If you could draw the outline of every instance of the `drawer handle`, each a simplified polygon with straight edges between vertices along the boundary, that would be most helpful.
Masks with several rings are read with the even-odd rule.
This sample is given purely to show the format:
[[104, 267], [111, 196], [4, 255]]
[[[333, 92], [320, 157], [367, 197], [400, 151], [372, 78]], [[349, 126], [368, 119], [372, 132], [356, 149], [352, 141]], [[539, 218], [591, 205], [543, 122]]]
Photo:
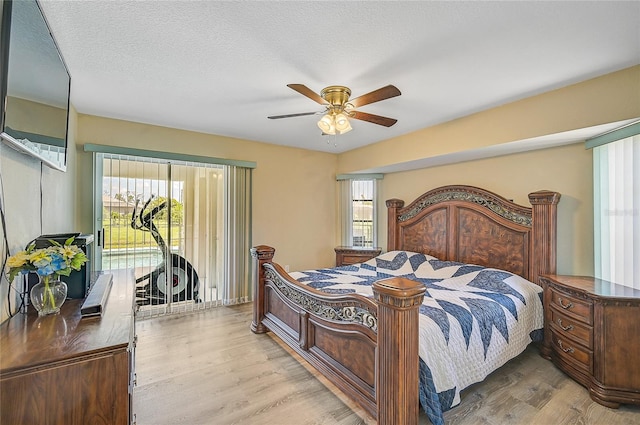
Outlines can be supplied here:
[[566, 327], [562, 325], [562, 320], [559, 318], [557, 321], [559, 326], [560, 326], [562, 330], [567, 331], [569, 331], [573, 329], [573, 325], [570, 325]]
[[572, 347], [564, 348], [561, 340], [557, 340], [558, 344], [562, 351], [566, 353], [574, 353], [574, 349]]
[[573, 305], [570, 301], [567, 305], [563, 304], [563, 299], [560, 297], [558, 297], [558, 301], [560, 306], [564, 309], [568, 309], [572, 307], [573, 307]]

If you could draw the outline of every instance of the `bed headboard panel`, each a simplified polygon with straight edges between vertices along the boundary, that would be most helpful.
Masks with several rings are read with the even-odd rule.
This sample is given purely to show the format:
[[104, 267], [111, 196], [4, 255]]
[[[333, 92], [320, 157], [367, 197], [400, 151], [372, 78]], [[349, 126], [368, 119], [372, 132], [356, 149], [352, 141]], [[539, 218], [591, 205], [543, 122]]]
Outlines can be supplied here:
[[496, 194], [476, 187], [456, 185], [437, 188], [422, 195], [405, 208], [402, 200], [392, 199], [387, 201], [388, 215], [388, 250], [404, 250], [425, 253], [443, 260], [464, 262], [508, 270], [538, 284], [540, 274], [556, 273], [556, 208], [561, 195], [557, 192], [541, 191], [528, 194], [532, 207], [520, 206]]

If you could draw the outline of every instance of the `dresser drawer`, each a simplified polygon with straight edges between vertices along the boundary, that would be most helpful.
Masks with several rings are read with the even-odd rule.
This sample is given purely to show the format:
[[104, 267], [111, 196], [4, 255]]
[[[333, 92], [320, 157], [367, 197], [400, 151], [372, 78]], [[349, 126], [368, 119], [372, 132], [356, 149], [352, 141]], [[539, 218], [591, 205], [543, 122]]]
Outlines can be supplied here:
[[570, 295], [551, 287], [551, 307], [557, 309], [557, 311], [563, 312], [569, 317], [587, 324], [592, 325], [593, 324], [592, 303], [588, 301]]
[[593, 349], [593, 338], [592, 340], [593, 328], [585, 324], [570, 317], [562, 311], [563, 312], [557, 311], [555, 307], [552, 307], [550, 312], [551, 324], [554, 331], [560, 336], [570, 338], [574, 340], [589, 349]]
[[575, 276], [550, 274], [539, 276], [544, 293], [544, 339], [540, 354], [588, 389], [591, 398], [598, 403], [611, 408], [617, 408], [621, 404], [631, 403], [640, 405], [640, 364], [637, 357], [640, 352], [640, 319], [640, 291], [598, 278], [587, 276]]
[[592, 374], [592, 351], [571, 340], [560, 335], [554, 331], [552, 331], [552, 346], [555, 353], [565, 361], [571, 364], [575, 367], [583, 370], [589, 374]]

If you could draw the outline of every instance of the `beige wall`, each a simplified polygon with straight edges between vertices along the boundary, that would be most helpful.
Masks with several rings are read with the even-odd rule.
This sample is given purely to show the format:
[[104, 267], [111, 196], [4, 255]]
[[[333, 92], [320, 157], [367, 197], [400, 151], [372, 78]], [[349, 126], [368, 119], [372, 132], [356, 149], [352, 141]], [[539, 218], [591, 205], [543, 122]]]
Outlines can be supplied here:
[[496, 145], [640, 117], [640, 65], [624, 70], [511, 103], [404, 135], [372, 145], [350, 151], [339, 156], [338, 173], [350, 173], [372, 168]]
[[[542, 150], [400, 173], [386, 174], [382, 182], [382, 199], [396, 198], [404, 200], [407, 204], [426, 191], [443, 185], [458, 184], [472, 185], [490, 190], [525, 206], [530, 206], [527, 195], [532, 192], [545, 189], [561, 192], [561, 198], [558, 208], [558, 272], [569, 274], [593, 274], [593, 207], [592, 156], [590, 150], [586, 150], [583, 143], [579, 143], [560, 147]], [[386, 248], [386, 232], [381, 237], [381, 246]], [[386, 217], [386, 208], [383, 203], [380, 217]], [[386, 229], [386, 223], [380, 223], [382, 229]]]
[[[76, 231], [76, 208], [78, 204], [76, 196], [75, 138], [76, 121], [77, 115], [73, 107], [70, 112], [70, 118], [67, 162], [69, 165], [65, 173], [42, 165], [40, 161], [30, 156], [18, 152], [4, 143], [0, 143], [0, 172], [2, 176], [3, 202], [5, 214], [8, 241], [10, 253], [14, 254], [23, 249], [31, 241], [42, 234], [63, 233]], [[8, 311], [7, 306], [7, 279], [4, 275], [0, 277], [0, 321], [6, 319]], [[0, 257], [4, 258], [4, 244], [0, 244]], [[12, 301], [11, 308], [15, 307], [16, 303]], [[2, 228], [0, 228], [0, 237], [2, 237]]]
[[182, 153], [256, 162], [257, 166], [253, 173], [253, 222], [252, 237], [254, 245], [266, 244], [276, 248], [276, 260], [283, 265], [289, 265], [292, 270], [331, 266], [334, 262], [335, 230], [336, 215], [335, 206], [335, 173], [337, 162], [337, 155], [180, 130], [84, 115], [80, 115], [78, 123], [78, 151], [80, 179], [80, 198], [83, 202], [79, 212], [80, 224], [83, 231], [92, 233], [92, 212], [90, 207], [92, 194], [92, 155], [82, 151], [85, 143], [101, 144], [151, 150]]

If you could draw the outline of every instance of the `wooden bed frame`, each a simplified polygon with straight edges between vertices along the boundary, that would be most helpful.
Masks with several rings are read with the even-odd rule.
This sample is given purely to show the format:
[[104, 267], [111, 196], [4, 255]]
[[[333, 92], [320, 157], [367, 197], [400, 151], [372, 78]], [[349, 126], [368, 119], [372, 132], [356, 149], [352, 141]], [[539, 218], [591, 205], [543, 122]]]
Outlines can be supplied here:
[[[282, 267], [272, 261], [276, 249], [263, 245], [252, 248], [255, 297], [251, 330], [255, 333], [271, 332], [276, 335], [383, 425], [417, 424], [419, 412], [418, 377], [418, 310], [425, 292], [424, 284], [402, 278], [383, 279], [373, 284], [374, 299], [357, 294], [343, 295], [329, 295], [299, 283], [286, 273]], [[440, 259], [482, 265], [510, 271], [538, 284], [540, 275], [556, 273], [556, 208], [561, 195], [557, 192], [541, 191], [529, 194], [531, 208], [518, 205], [494, 193], [471, 186], [445, 186], [427, 192], [405, 207], [403, 201], [396, 199], [388, 200], [388, 250], [404, 250], [425, 253]]]

